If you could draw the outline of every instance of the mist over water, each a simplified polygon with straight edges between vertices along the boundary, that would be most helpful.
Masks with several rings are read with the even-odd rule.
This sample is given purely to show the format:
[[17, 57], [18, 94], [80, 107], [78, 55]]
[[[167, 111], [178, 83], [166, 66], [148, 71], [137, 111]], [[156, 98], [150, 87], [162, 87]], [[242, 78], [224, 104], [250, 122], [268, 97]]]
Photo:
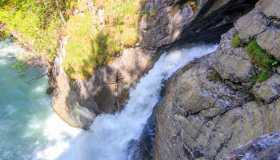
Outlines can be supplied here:
[[202, 45], [194, 47], [171, 51], [162, 55], [151, 70], [139, 81], [135, 88], [130, 89], [129, 99], [123, 111], [113, 114], [105, 114], [98, 116], [92, 125], [90, 131], [83, 132], [72, 141], [71, 146], [58, 160], [130, 160], [128, 153], [129, 153], [128, 149], [129, 143], [133, 140], [137, 140], [140, 136], [148, 118], [149, 118], [152, 113], [153, 108], [157, 103], [160, 98], [160, 92], [163, 86], [163, 82], [169, 78], [174, 72], [196, 58], [198, 58], [213, 52], [217, 47], [213, 45]]
[[52, 112], [50, 97], [45, 93], [48, 86], [48, 82], [47, 77], [34, 80], [31, 80], [43, 73], [37, 69], [29, 69], [21, 73], [13, 69], [13, 65], [16, 61], [14, 56], [23, 53], [23, 49], [14, 44], [9, 39], [0, 43], [0, 160], [55, 160], [69, 145], [69, 140], [79, 133], [79, 130], [69, 127]]

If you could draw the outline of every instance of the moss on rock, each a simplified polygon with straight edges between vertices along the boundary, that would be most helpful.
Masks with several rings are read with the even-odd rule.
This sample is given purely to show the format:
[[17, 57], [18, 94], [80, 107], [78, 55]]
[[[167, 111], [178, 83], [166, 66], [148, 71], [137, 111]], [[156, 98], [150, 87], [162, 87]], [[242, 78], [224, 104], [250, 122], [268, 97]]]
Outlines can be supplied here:
[[259, 82], [261, 82], [267, 80], [270, 76], [272, 72], [273, 68], [279, 65], [279, 61], [278, 61], [272, 56], [268, 54], [267, 53], [265, 50], [260, 47], [256, 41], [257, 40], [252, 40], [247, 44], [246, 49], [247, 53], [250, 57], [252, 62], [260, 69], [259, 73], [256, 75], [255, 80]]

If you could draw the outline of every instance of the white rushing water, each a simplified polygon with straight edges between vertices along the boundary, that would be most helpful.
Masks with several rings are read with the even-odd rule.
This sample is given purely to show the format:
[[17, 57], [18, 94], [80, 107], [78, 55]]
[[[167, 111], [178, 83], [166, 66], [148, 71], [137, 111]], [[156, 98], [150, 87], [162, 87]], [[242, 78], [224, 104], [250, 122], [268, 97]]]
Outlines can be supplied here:
[[213, 52], [217, 47], [213, 45], [201, 45], [199, 46], [177, 50], [162, 55], [152, 68], [139, 82], [136, 87], [130, 90], [129, 100], [122, 111], [114, 114], [105, 114], [98, 116], [92, 125], [90, 131], [84, 132], [74, 139], [70, 148], [58, 159], [63, 160], [128, 160], [128, 148], [130, 141], [139, 139], [139, 138], [148, 118], [151, 116], [153, 108], [160, 98], [160, 92], [163, 86], [163, 82], [169, 78], [174, 72], [196, 58], [198, 58]]
[[69, 141], [79, 134], [80, 130], [76, 129], [70, 127], [64, 122], [51, 110], [50, 97], [45, 93], [48, 86], [48, 82], [47, 77], [29, 81], [42, 74], [38, 69], [28, 69], [23, 72], [17, 72], [13, 67], [16, 61], [14, 57], [24, 53], [24, 50], [9, 40], [0, 42], [0, 121], [0, 160], [56, 160], [69, 146]]

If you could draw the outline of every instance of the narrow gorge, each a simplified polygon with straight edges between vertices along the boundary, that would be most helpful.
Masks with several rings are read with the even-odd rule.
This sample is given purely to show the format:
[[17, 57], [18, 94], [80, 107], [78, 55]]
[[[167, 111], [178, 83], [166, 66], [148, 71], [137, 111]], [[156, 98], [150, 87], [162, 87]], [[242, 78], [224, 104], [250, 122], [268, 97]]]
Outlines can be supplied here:
[[276, 0], [47, 0], [43, 1], [29, 0], [0, 0], [0, 105], [1, 109], [0, 113], [0, 160], [7, 160], [276, 160], [280, 158], [280, 31], [280, 1]]

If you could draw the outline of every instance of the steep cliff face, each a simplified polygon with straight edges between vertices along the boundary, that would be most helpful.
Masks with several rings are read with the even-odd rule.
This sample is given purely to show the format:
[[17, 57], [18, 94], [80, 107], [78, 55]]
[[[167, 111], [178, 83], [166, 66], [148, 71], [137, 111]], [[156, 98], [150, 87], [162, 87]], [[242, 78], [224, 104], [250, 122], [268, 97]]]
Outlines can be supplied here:
[[[279, 99], [280, 95], [279, 54], [279, 35], [280, 3], [276, 0], [261, 0], [257, 4], [254, 10], [237, 20], [233, 28], [223, 35], [217, 51], [211, 55], [200, 59], [185, 67], [181, 70], [169, 81], [162, 101], [159, 105], [156, 115], [155, 159], [160, 160], [190, 160], [197, 159], [201, 160], [206, 159], [226, 159], [231, 151], [257, 137], [280, 129], [280, 103]], [[256, 152], [246, 159], [264, 159], [275, 156], [269, 154], [279, 150], [277, 136], [271, 136], [267, 139], [275, 139], [276, 144], [270, 145], [273, 147], [257, 151], [255, 143], [250, 144], [234, 152], [231, 159], [241, 159], [239, 152], [244, 158], [246, 153]], [[259, 138], [264, 140], [267, 138]]]
[[[92, 77], [87, 80], [74, 80], [68, 83], [69, 90], [67, 96], [59, 96], [66, 84], [59, 85], [56, 75], [51, 74], [54, 93], [54, 105], [57, 101], [64, 102], [54, 106], [58, 112], [64, 113], [63, 117], [69, 117], [65, 120], [74, 126], [87, 127], [93, 121], [95, 116], [87, 116], [82, 110], [88, 110], [90, 115], [97, 115], [101, 113], [111, 113], [120, 110], [127, 97], [129, 88], [134, 85], [137, 81], [147, 70], [151, 66], [158, 55], [158, 51], [162, 48], [172, 46], [172, 44], [180, 43], [180, 40], [193, 39], [200, 36], [197, 40], [200, 41], [206, 40], [201, 35], [208, 33], [209, 40], [217, 40], [220, 34], [224, 33], [228, 28], [228, 26], [232, 26], [232, 22], [243, 13], [248, 12], [252, 7], [255, 1], [243, 0], [237, 2], [228, 0], [220, 1], [207, 0], [199, 1], [176, 1], [164, 0], [156, 1], [148, 0], [143, 5], [141, 10], [142, 16], [139, 25], [139, 44], [131, 48], [125, 49], [113, 60], [107, 64], [97, 69]], [[227, 13], [235, 16], [229, 16], [214, 18], [218, 15], [226, 14]], [[206, 26], [213, 29], [206, 30], [202, 34], [201, 30]], [[84, 124], [80, 119], [87, 119]], [[65, 79], [69, 78], [65, 75]], [[73, 110], [76, 110], [74, 114]]]

